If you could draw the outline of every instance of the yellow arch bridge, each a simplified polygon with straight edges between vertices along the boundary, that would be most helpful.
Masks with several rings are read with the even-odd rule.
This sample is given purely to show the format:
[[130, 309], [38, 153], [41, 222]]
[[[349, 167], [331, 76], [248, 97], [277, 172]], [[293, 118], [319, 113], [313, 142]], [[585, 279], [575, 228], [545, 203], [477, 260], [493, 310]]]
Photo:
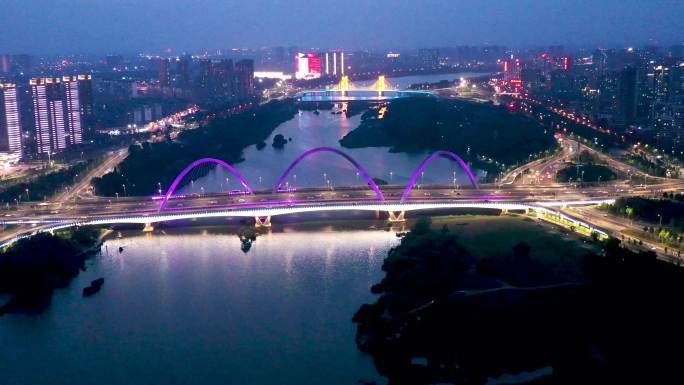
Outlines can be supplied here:
[[400, 98], [414, 96], [435, 96], [431, 91], [419, 90], [400, 89], [394, 86], [382, 75], [372, 84], [367, 86], [360, 86], [353, 84], [346, 75], [341, 78], [339, 83], [330, 88], [309, 90], [303, 91], [297, 94], [297, 98], [301, 101], [332, 101], [371, 100], [383, 100]]

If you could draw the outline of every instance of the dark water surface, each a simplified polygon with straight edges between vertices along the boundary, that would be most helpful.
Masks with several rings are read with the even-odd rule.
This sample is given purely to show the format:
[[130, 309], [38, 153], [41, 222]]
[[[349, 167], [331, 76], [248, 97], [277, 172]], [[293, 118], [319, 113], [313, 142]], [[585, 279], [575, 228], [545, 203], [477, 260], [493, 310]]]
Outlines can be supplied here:
[[[259, 237], [249, 252], [242, 253], [237, 236], [219, 231], [193, 230], [189, 233], [142, 235], [135, 233], [108, 240], [102, 247], [102, 255], [91, 260], [87, 271], [80, 274], [67, 288], [56, 291], [51, 305], [40, 315], [11, 314], [0, 318], [0, 384], [177, 384], [200, 383], [245, 384], [354, 384], [359, 379], [378, 379], [372, 360], [358, 351], [354, 341], [355, 329], [350, 318], [361, 304], [373, 300], [368, 288], [381, 278], [381, 263], [388, 249], [397, 243], [395, 233], [381, 230], [334, 230], [324, 227], [314, 231], [301, 231], [289, 228]], [[102, 291], [89, 298], [82, 298], [80, 289], [99, 276], [106, 277]]]

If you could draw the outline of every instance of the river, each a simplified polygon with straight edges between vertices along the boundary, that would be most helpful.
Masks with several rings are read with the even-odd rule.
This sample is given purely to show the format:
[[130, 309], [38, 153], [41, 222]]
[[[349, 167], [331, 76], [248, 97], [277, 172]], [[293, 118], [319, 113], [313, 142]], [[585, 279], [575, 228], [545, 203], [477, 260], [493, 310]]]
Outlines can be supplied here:
[[[292, 119], [279, 125], [265, 142], [267, 146], [260, 150], [253, 146], [246, 148], [243, 153], [244, 161], [235, 165], [236, 170], [244, 175], [253, 189], [273, 188], [281, 175], [290, 163], [307, 150], [320, 146], [334, 147], [348, 154], [365, 168], [371, 177], [379, 178], [393, 184], [406, 184], [412, 173], [425, 158], [427, 153], [410, 154], [402, 153], [390, 153], [388, 148], [365, 148], [349, 149], [339, 146], [339, 140], [360, 124], [360, 114], [349, 118], [342, 114], [332, 114], [328, 111], [322, 110], [318, 115], [310, 111], [303, 111]], [[353, 165], [340, 156], [330, 153], [318, 153], [300, 163], [293, 171], [287, 181], [288, 187], [327, 187], [329, 182], [331, 186], [365, 185], [366, 181], [361, 178]], [[436, 159], [425, 171], [417, 182], [453, 184], [462, 185], [469, 183], [467, 176], [454, 162], [446, 159]], [[183, 193], [196, 192], [215, 192], [242, 188], [237, 179], [223, 168], [216, 168], [206, 176], [178, 191]], [[394, 78], [388, 79], [394, 84], [404, 87], [414, 83], [425, 82], [434, 82], [444, 79], [454, 79], [479, 75], [472, 73], [458, 73]], [[280, 133], [287, 139], [293, 139], [282, 149], [272, 148], [273, 137]]]
[[[178, 230], [169, 229], [167, 234], [144, 235], [130, 232], [106, 241], [100, 254], [88, 262], [89, 267], [66, 288], [57, 290], [49, 307], [39, 315], [9, 314], [0, 319], [0, 381], [3, 385], [46, 384], [245, 384], [354, 384], [360, 379], [378, 379], [372, 360], [357, 350], [354, 340], [355, 330], [350, 318], [362, 303], [374, 300], [368, 289], [382, 277], [380, 266], [389, 248], [398, 243], [395, 233], [377, 229], [338, 229], [322, 226], [315, 229], [300, 229], [295, 225], [281, 225], [278, 230], [258, 238], [249, 252], [242, 253], [237, 236], [221, 228]], [[89, 298], [81, 297], [81, 289], [98, 277], [106, 277], [102, 291]]]
[[[356, 384], [359, 379], [380, 380], [369, 356], [359, 353], [354, 342], [355, 328], [350, 319], [361, 304], [375, 300], [368, 289], [382, 278], [381, 264], [389, 249], [398, 243], [395, 233], [382, 230], [382, 223], [366, 217], [352, 228], [326, 224], [280, 223], [269, 234], [259, 237], [249, 252], [242, 253], [238, 238], [227, 226], [172, 228], [146, 235], [131, 230], [105, 240], [100, 254], [88, 261], [88, 269], [73, 280], [67, 288], [55, 290], [51, 305], [40, 314], [9, 314], [0, 318], [0, 385], [48, 384], [188, 384], [192, 383], [253, 384]], [[245, 161], [236, 165], [255, 188], [271, 188], [290, 162], [303, 152], [319, 145], [340, 148], [338, 140], [359, 124], [359, 116], [349, 118], [324, 111], [318, 115], [305, 111], [279, 126], [274, 133], [293, 138], [281, 151], [269, 146], [259, 151], [253, 146], [244, 151]], [[330, 154], [319, 154], [297, 167], [288, 182], [293, 186], [364, 184], [348, 161]], [[369, 170], [370, 175], [395, 183], [404, 183], [426, 154], [391, 154], [386, 148], [344, 150]], [[438, 160], [425, 172], [424, 181], [451, 183], [454, 171], [459, 183], [467, 183], [464, 175], [450, 161]], [[217, 169], [185, 189], [203, 186], [225, 189], [224, 182], [238, 188], [233, 176]], [[81, 297], [81, 289], [100, 276], [106, 278], [102, 291], [89, 298]], [[461, 74], [400, 78], [411, 83], [458, 78]]]

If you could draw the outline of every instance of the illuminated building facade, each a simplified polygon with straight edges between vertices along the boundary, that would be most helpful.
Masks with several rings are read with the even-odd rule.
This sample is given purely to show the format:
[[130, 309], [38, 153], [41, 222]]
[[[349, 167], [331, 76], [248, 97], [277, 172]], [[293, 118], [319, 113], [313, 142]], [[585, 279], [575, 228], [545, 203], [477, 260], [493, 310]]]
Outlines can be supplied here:
[[298, 79], [313, 79], [321, 77], [321, 60], [319, 56], [314, 52], [302, 53], [298, 52], [295, 57], [295, 63], [296, 67], [295, 78]]
[[5, 167], [18, 162], [22, 156], [21, 126], [17, 90], [16, 85], [12, 83], [0, 83], [0, 165]]
[[169, 59], [167, 58], [161, 58], [159, 64], [159, 86], [162, 87], [167, 87], [169, 86], [170, 76]]
[[254, 96], [255, 89], [254, 86], [254, 60], [250, 59], [243, 59], [235, 63], [235, 75], [237, 90], [237, 95], [240, 100], [245, 100]]
[[344, 76], [345, 74], [345, 56], [344, 52], [338, 51], [334, 51], [332, 52], [327, 52], [323, 54], [323, 63], [322, 67], [323, 73], [327, 76], [331, 77]]
[[56, 153], [66, 149], [68, 145], [74, 145], [83, 143], [84, 116], [87, 112], [87, 108], [82, 110], [82, 99], [88, 104], [92, 104], [92, 90], [90, 75], [80, 75], [51, 78], [34, 78], [29, 81], [31, 89], [33, 104], [35, 135], [38, 154], [47, 154]]

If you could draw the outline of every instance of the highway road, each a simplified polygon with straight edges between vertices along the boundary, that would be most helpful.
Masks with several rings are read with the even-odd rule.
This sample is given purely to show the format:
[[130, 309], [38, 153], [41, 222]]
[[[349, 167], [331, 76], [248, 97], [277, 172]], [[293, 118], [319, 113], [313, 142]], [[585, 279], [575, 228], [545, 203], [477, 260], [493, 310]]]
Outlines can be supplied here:
[[55, 203], [61, 204], [73, 199], [75, 197], [80, 196], [85, 192], [87, 192], [91, 185], [90, 183], [93, 178], [102, 176], [112, 170], [128, 156], [128, 148], [110, 152], [102, 163], [102, 164], [90, 171], [85, 175], [81, 177], [75, 185], [61, 193], [51, 201]]
[[[575, 188], [565, 184], [496, 186], [492, 184], [484, 184], [477, 190], [471, 188], [455, 189], [450, 185], [416, 186], [411, 193], [411, 199], [448, 200], [479, 200], [529, 202], [607, 198], [623, 195], [659, 194], [663, 191], [674, 191], [684, 187], [682, 182], [672, 181], [656, 186], [629, 186], [622, 183], [608, 183], [601, 185], [582, 188]], [[320, 188], [311, 188], [288, 192], [274, 192], [270, 190], [258, 190], [248, 195], [232, 195], [217, 193], [171, 198], [165, 210], [177, 210], [201, 209], [242, 204], [265, 204], [284, 201], [316, 203], [347, 201], [373, 201], [377, 199], [375, 193], [366, 185], [331, 190]], [[124, 212], [148, 213], [157, 212], [160, 206], [159, 196], [153, 197], [86, 197], [75, 200], [38, 203], [23, 203], [0, 213], [5, 220], [20, 219], [71, 218], [86, 216], [96, 216], [117, 215]], [[399, 200], [405, 186], [381, 186], [386, 200]]]
[[662, 259], [681, 264], [683, 262], [681, 254], [678, 249], [674, 248], [670, 245], [650, 239], [643, 235], [643, 226], [653, 226], [653, 224], [612, 215], [593, 206], [579, 207], [568, 207], [560, 210], [565, 214], [591, 223], [607, 232], [616, 238], [624, 240], [634, 239], [641, 240], [642, 245], [638, 245], [625, 243], [626, 246], [633, 249], [650, 250], [655, 252]]

